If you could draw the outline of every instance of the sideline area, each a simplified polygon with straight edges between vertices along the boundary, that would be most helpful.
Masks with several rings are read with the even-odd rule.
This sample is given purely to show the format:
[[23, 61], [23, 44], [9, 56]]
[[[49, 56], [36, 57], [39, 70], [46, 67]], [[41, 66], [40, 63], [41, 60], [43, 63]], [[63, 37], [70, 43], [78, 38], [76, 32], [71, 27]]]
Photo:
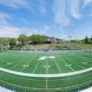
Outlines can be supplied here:
[[92, 92], [92, 87], [85, 89], [79, 92]]
[[0, 88], [0, 92], [15, 92], [8, 89], [1, 87]]
[[[0, 87], [0, 92], [15, 92], [2, 87]], [[92, 87], [85, 89], [78, 92], [92, 92]]]

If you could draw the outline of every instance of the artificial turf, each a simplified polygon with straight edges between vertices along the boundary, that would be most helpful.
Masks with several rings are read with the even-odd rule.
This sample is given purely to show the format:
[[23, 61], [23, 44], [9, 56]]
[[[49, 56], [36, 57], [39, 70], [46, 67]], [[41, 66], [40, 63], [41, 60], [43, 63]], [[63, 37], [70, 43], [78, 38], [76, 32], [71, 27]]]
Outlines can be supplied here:
[[[11, 70], [19, 72], [29, 73], [40, 74], [59, 74], [73, 72], [83, 70], [92, 67], [92, 52], [90, 51], [61, 51], [43, 52], [35, 52], [29, 51], [31, 52], [15, 51], [3, 51], [5, 52], [0, 52], [0, 67]], [[18, 87], [18, 86], [23, 89], [23, 88], [34, 89], [43, 89], [64, 90], [68, 88], [70, 89], [72, 88], [76, 88], [84, 86], [82, 85], [87, 85], [91, 83], [92, 83], [92, 71], [85, 73], [77, 75], [67, 77], [47, 78], [37, 78], [29, 77], [19, 76], [7, 73], [0, 71], [0, 83], [2, 86], [3, 82], [7, 84], [8, 84], [7, 87], [11, 85], [11, 84], [17, 89]], [[53, 59], [47, 58], [43, 60], [39, 60], [40, 57], [44, 57], [44, 56], [48, 57], [51, 56], [55, 56], [55, 59]], [[17, 87], [15, 87], [16, 85]]]

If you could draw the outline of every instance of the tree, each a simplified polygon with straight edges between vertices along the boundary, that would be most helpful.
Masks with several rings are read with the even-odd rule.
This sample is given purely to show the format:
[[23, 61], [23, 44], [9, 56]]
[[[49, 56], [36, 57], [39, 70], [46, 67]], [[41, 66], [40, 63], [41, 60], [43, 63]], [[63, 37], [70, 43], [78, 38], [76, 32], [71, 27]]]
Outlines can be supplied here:
[[9, 47], [9, 38], [0, 38], [0, 49], [8, 49]]
[[15, 45], [16, 47], [16, 39], [14, 38], [10, 38], [9, 41], [10, 46], [12, 49]]
[[84, 40], [84, 41], [87, 45], [89, 42], [89, 38], [86, 36]]
[[18, 41], [21, 42], [21, 45], [25, 45], [27, 42], [27, 36], [24, 34], [20, 34], [18, 38]]
[[92, 35], [90, 39], [91, 41], [92, 44]]
[[34, 35], [30, 36], [30, 40], [31, 40], [33, 44], [39, 44], [44, 42], [42, 41], [44, 41], [42, 36], [41, 35], [37, 35], [33, 34]]

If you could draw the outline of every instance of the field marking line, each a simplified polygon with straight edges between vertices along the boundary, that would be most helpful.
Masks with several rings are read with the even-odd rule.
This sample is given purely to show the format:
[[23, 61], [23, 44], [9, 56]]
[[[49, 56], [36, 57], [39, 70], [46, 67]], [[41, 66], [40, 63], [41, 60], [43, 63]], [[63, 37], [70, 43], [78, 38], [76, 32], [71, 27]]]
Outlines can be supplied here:
[[[49, 88], [53, 90], [53, 89], [56, 90], [54, 89], [59, 90], [72, 87], [79, 87], [79, 85], [82, 85], [90, 82], [92, 81], [89, 81], [82, 83], [78, 85], [71, 86], [65, 87], [61, 88], [63, 87], [59, 88]], [[18, 85], [14, 84], [4, 81], [2, 82], [4, 82], [10, 85], [13, 85], [17, 87], [25, 88], [28, 89], [26, 88], [30, 89], [30, 87]], [[45, 90], [45, 88], [31, 88], [34, 89], [41, 89]], [[1, 81], [3, 80], [0, 80]]]
[[48, 89], [48, 78], [46, 76], [46, 89]]
[[[80, 65], [74, 62], [69, 61], [73, 64], [74, 64], [79, 67], [83, 69], [85, 68]], [[75, 69], [71, 66], [68, 67], [72, 69], [71, 70], [75, 71]], [[67, 61], [66, 62], [67, 64]], [[69, 63], [68, 62], [68, 64], [69, 64]]]
[[[31, 56], [31, 61], [26, 63], [22, 62], [25, 64], [29, 65], [33, 62], [33, 58]], [[21, 71], [22, 71], [27, 68], [22, 68]]]
[[[67, 62], [66, 59], [65, 60], [63, 55], [62, 57], [64, 64], [69, 65], [71, 64]], [[70, 66], [68, 66], [68, 69], [74, 71], [76, 70], [74, 69]]]
[[[22, 67], [22, 63], [23, 65], [25, 60], [21, 60], [20, 63], [18, 63], [16, 67], [20, 66], [21, 67]], [[21, 68], [21, 69], [18, 70], [21, 71], [25, 68]]]
[[[84, 69], [85, 67], [80, 65], [77, 63], [76, 62], [77, 67], [78, 65], [79, 67]], [[76, 57], [77, 58], [79, 58], [82, 59], [78, 56], [72, 55]]]
[[[76, 65], [83, 69], [86, 67], [84, 66], [82, 66], [83, 64], [82, 63], [81, 61], [80, 64], [78, 64], [77, 62]], [[76, 56], [76, 58], [82, 59], [83, 62], [85, 61], [86, 63], [86, 60], [80, 57], [83, 56], [84, 56], [82, 52], [81, 55], [82, 56]], [[74, 54], [73, 56], [75, 56]], [[88, 55], [89, 55], [89, 54], [88, 53]], [[81, 64], [82, 64], [82, 65], [80, 65]]]
[[18, 71], [9, 70], [4, 68], [0, 68], [0, 71], [12, 74], [20, 76], [33, 77], [40, 77], [44, 78], [49, 77], [63, 77], [76, 75], [81, 74], [92, 71], [92, 67], [87, 69], [86, 69], [74, 72], [65, 73], [59, 74], [35, 74], [31, 73], [33, 74], [29, 73], [17, 72]]
[[40, 62], [41, 61], [37, 61], [37, 62], [32, 72], [33, 74], [37, 68], [37, 67]]
[[[54, 60], [55, 66], [56, 64], [57, 69], [59, 72], [60, 74], [62, 72], [57, 62], [56, 63], [56, 58]], [[53, 54], [51, 55], [56, 57], [56, 55], [58, 54], [53, 55]]]
[[[48, 78], [46, 76], [46, 89], [48, 89]], [[46, 67], [46, 74], [48, 74], [48, 67]], [[48, 61], [44, 61], [46, 62], [46, 66], [48, 66]]]
[[45, 63], [46, 61], [46, 74], [48, 74], [48, 66], [47, 68], [48, 64], [46, 60]]
[[[69, 68], [73, 71], [75, 71], [74, 67], [73, 69], [72, 66], [66, 66]], [[68, 65], [70, 65], [70, 63], [69, 63], [65, 60], [64, 62]]]
[[[19, 62], [15, 65], [11, 67], [14, 68], [16, 68], [18, 66], [22, 63], [24, 62], [20, 60], [22, 59], [21, 58], [17, 61]], [[15, 58], [14, 61], [16, 61]]]
[[85, 67], [78, 64], [79, 63], [73, 63], [77, 65], [76, 66], [80, 67], [80, 68], [84, 69]]
[[57, 62], [56, 61], [55, 59], [54, 61], [57, 67], [59, 72], [61, 73], [62, 72]]

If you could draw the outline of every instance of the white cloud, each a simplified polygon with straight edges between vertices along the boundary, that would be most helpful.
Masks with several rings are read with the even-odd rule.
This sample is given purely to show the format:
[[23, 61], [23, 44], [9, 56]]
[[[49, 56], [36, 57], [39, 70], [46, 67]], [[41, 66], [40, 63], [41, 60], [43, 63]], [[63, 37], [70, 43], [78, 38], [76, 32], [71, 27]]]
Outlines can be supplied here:
[[17, 37], [20, 33], [20, 29], [13, 27], [7, 27], [4, 26], [0, 27], [0, 37]]
[[[72, 21], [71, 15], [74, 19], [80, 19], [82, 17], [81, 10], [82, 6], [81, 8], [82, 4], [83, 1], [79, 0], [54, 0], [54, 4], [53, 8], [54, 12], [54, 17], [55, 23], [62, 26], [66, 26], [70, 24]], [[88, 3], [92, 1], [92, 0], [90, 0]], [[84, 0], [87, 1], [89, 0]]]
[[41, 30], [40, 28], [40, 34], [46, 34], [46, 31], [47, 33], [50, 29], [50, 27], [46, 25], [45, 24]]
[[22, 6], [24, 7], [28, 7], [29, 6], [27, 2], [25, 1], [27, 0], [0, 0], [0, 4], [7, 6], [13, 7], [14, 8], [18, 8]]
[[29, 36], [29, 35], [36, 34], [44, 34], [49, 30], [49, 26], [45, 25], [40, 29], [34, 28], [30, 28], [32, 29], [25, 27], [27, 26], [22, 27], [24, 26], [21, 27], [11, 26], [11, 24], [9, 24], [7, 19], [9, 19], [14, 20], [12, 19], [17, 20], [19, 21], [24, 23], [23, 24], [27, 25], [25, 24], [27, 24], [28, 26], [29, 22], [21, 18], [18, 19], [15, 15], [10, 15], [6, 13], [2, 12], [1, 14], [0, 12], [0, 37], [16, 37], [20, 34], [23, 33]]
[[70, 6], [69, 4], [70, 8], [70, 11], [69, 11], [72, 16], [76, 19], [80, 19], [81, 18], [80, 9], [80, 0], [70, 0]]
[[50, 29], [50, 27], [46, 25], [45, 25], [41, 28], [33, 28], [28, 31], [32, 33], [30, 34], [36, 34], [45, 35]]
[[28, 36], [32, 35], [34, 32], [32, 32], [32, 30], [35, 31], [35, 29], [22, 28], [10, 26], [7, 27], [2, 25], [0, 27], [0, 37], [17, 37], [21, 34], [26, 34]]
[[[3, 5], [9, 7], [12, 9], [26, 8], [27, 9], [31, 12], [37, 12], [37, 9], [40, 13], [41, 14], [45, 14], [46, 12], [45, 1], [43, 0], [39, 0], [35, 2], [35, 0], [28, 0], [30, 1], [26, 0], [0, 0], [0, 5]], [[11, 8], [11, 7], [12, 7], [13, 8]]]
[[12, 15], [14, 14], [10, 15], [10, 18], [13, 22], [13, 20], [19, 22], [17, 23], [21, 23], [22, 27], [24, 23], [24, 26], [30, 25], [30, 21], [25, 19], [25, 18], [20, 17], [16, 15]]
[[46, 4], [45, 0], [38, 0], [39, 2], [38, 3], [38, 7], [37, 7], [39, 11], [42, 15], [46, 14]]
[[8, 25], [7, 19], [11, 19], [11, 16], [9, 14], [2, 12], [0, 14], [0, 26], [3, 25], [7, 27]]
[[[30, 34], [31, 33], [27, 33], [29, 32], [27, 28], [20, 28], [12, 26], [9, 24], [7, 19], [13, 19], [15, 17], [13, 16], [12, 16], [6, 13], [2, 12], [0, 14], [0, 37], [17, 37], [19, 34], [27, 32], [26, 33], [26, 34]], [[24, 20], [22, 20], [21, 19], [22, 23], [24, 21], [25, 25], [26, 24]]]
[[92, 0], [83, 0], [83, 8], [82, 6], [83, 9], [87, 6], [91, 4], [92, 4]]
[[80, 1], [78, 0], [55, 0], [54, 3], [54, 7], [53, 5], [54, 9], [53, 7], [55, 18], [54, 17], [55, 23], [59, 24], [57, 25], [65, 26], [69, 25], [71, 23], [71, 19], [70, 19], [69, 15], [73, 16], [75, 19], [80, 19], [81, 17], [79, 5]]
[[53, 9], [55, 15], [55, 19], [54, 19], [56, 23], [62, 26], [63, 25], [68, 25], [70, 22], [69, 17], [68, 19], [65, 13], [66, 9], [66, 4], [65, 0], [55, 0], [54, 4]]
[[[17, 26], [23, 27], [27, 27], [25, 26], [30, 25], [30, 21], [27, 20], [12, 14], [12, 15], [4, 12], [0, 12], [0, 26], [10, 27], [12, 25], [13, 26], [17, 25], [12, 23], [14, 22], [18, 22], [20, 24]], [[10, 22], [11, 21], [13, 22]]]
[[31, 34], [38, 34], [39, 33], [39, 29], [33, 28], [29, 30], [33, 33]]

